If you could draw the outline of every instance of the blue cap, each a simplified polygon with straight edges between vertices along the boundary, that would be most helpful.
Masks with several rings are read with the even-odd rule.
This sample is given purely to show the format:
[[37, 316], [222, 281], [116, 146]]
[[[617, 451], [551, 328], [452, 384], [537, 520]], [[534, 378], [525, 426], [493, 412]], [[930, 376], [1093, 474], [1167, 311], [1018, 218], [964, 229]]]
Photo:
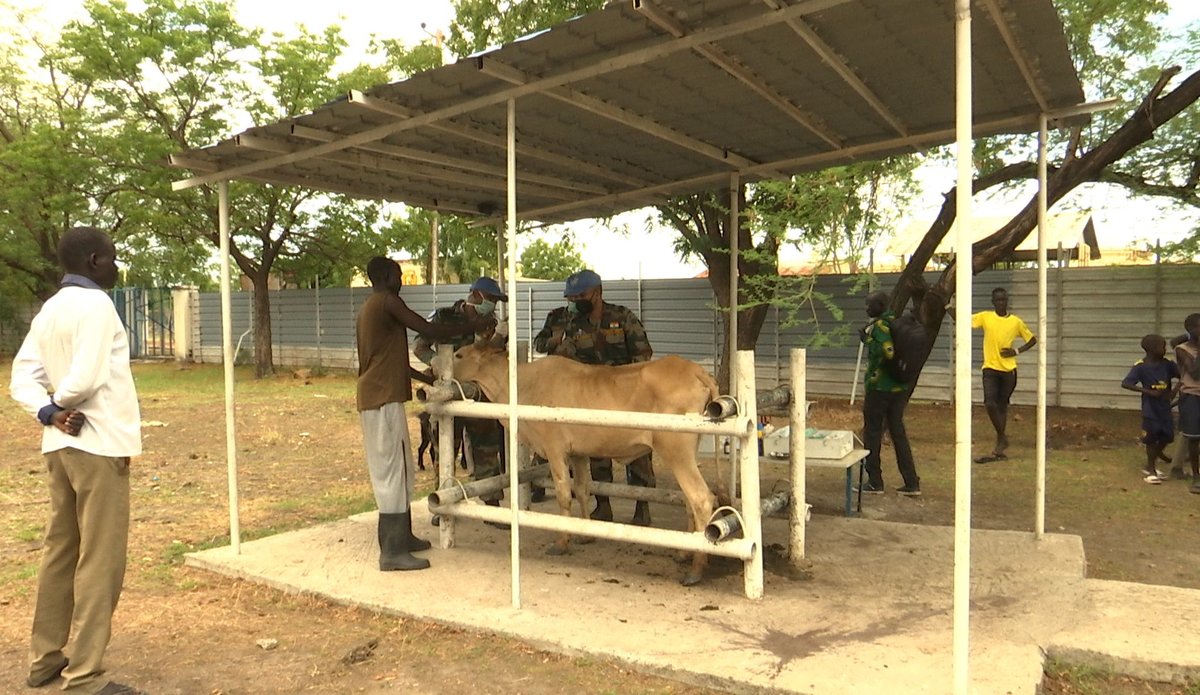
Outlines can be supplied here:
[[599, 275], [593, 271], [585, 269], [572, 274], [566, 278], [563, 297], [566, 297], [578, 295], [590, 289], [601, 285], [601, 279]]
[[484, 294], [499, 297], [500, 301], [508, 301], [508, 297], [501, 289], [497, 281], [489, 276], [482, 276], [475, 281], [470, 287], [470, 291], [478, 291]]

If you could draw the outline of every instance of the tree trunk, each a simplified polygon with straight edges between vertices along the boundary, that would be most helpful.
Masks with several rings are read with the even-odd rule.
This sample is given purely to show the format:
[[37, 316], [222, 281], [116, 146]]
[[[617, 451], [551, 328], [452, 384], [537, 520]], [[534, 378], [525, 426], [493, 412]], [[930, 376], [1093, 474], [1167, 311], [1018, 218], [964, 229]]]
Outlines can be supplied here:
[[253, 286], [255, 375], [256, 379], [274, 375], [271, 314], [270, 315], [269, 271], [264, 268], [251, 275]]
[[[729, 393], [732, 356], [728, 349], [730, 333], [729, 309], [731, 305], [729, 287], [731, 268], [730, 250], [732, 246], [730, 214], [721, 196], [728, 196], [728, 189], [718, 189], [702, 194], [686, 197], [660, 209], [693, 249], [697, 249], [708, 267], [708, 279], [722, 315], [721, 357], [717, 366], [717, 382], [722, 393]], [[739, 188], [739, 208], [742, 212], [737, 229], [739, 248], [744, 252], [751, 252], [751, 260], [742, 254], [738, 259], [739, 295], [732, 305], [738, 308], [737, 350], [754, 350], [776, 285], [772, 280], [778, 278], [778, 241], [769, 234], [756, 246], [745, 223], [746, 187], [744, 183]], [[748, 288], [745, 281], [749, 278], [767, 281], [760, 287]]]
[[[1166, 83], [1181, 70], [1176, 67], [1165, 70], [1141, 104], [1118, 130], [1083, 156], [1071, 157], [1050, 175], [1047, 182], [1047, 199], [1049, 207], [1083, 183], [1098, 180], [1106, 168], [1120, 159], [1131, 150], [1152, 138], [1156, 129], [1200, 99], [1200, 70], [1193, 73], [1177, 88], [1165, 96], [1159, 97]], [[941, 211], [903, 271], [891, 296], [891, 307], [899, 313], [912, 301], [918, 317], [928, 330], [930, 351], [940, 331], [947, 307], [954, 294], [956, 263], [952, 263], [932, 287], [924, 281], [923, 274], [937, 247], [948, 232], [956, 216], [955, 188], [946, 195]], [[971, 272], [976, 275], [1006, 257], [1033, 231], [1037, 222], [1037, 200], [1036, 195], [1003, 228], [973, 245]], [[973, 181], [973, 193], [1000, 183], [1028, 177], [1031, 165], [1023, 162], [1008, 166]]]

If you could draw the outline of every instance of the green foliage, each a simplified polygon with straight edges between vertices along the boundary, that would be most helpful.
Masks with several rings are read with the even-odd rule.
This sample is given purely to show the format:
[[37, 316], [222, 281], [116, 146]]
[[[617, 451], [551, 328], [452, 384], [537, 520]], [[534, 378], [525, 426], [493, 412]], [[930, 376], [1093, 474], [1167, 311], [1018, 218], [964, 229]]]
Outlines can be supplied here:
[[522, 254], [520, 259], [523, 277], [557, 281], [564, 280], [572, 273], [584, 267], [584, 259], [575, 247], [570, 236], [565, 236], [552, 244], [540, 239], [533, 241]]
[[865, 266], [865, 254], [880, 239], [892, 231], [911, 200], [914, 188], [913, 174], [920, 161], [916, 156], [897, 156], [882, 160], [863, 162], [797, 175], [786, 181], [768, 181], [755, 185], [748, 213], [756, 227], [801, 249], [815, 252], [820, 264], [832, 266], [832, 272], [858, 274]]
[[481, 275], [498, 276], [497, 247], [495, 232], [489, 228], [471, 227], [467, 219], [417, 208], [409, 208], [404, 216], [396, 216], [387, 221], [381, 230], [380, 239], [388, 248], [405, 252], [424, 269], [425, 277], [431, 279], [430, 265], [432, 245], [432, 229], [436, 215], [438, 227], [438, 281], [446, 283], [470, 282]]
[[535, 31], [558, 24], [571, 18], [598, 9], [604, 5], [604, 0], [454, 0], [455, 18], [446, 44], [452, 52], [461, 57], [503, 44]]

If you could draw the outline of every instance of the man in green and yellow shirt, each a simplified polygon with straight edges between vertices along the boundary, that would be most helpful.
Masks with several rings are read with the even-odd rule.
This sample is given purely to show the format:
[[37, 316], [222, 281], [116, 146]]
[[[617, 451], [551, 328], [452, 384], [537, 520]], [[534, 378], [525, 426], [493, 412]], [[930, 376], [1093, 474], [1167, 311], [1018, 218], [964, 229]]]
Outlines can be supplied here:
[[880, 461], [883, 427], [886, 422], [894, 447], [898, 468], [905, 484], [896, 492], [911, 496], [920, 496], [920, 481], [903, 421], [904, 410], [909, 398], [909, 386], [893, 377], [886, 364], [896, 358], [891, 332], [891, 324], [896, 314], [888, 308], [889, 299], [887, 293], [875, 292], [866, 298], [866, 311], [872, 322], [862, 329], [861, 337], [868, 354], [863, 411], [864, 422], [863, 439], [868, 452], [865, 464], [868, 480], [860, 490], [865, 493], [881, 494], [885, 490]]

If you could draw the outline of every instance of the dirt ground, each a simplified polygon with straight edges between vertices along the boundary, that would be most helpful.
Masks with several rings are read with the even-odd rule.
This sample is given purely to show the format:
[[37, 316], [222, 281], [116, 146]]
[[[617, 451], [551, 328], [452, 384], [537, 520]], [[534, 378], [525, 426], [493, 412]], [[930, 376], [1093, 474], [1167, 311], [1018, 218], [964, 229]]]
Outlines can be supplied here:
[[[516, 641], [342, 607], [310, 597], [293, 596], [183, 567], [184, 552], [229, 543], [221, 372], [219, 367], [147, 364], [134, 367], [143, 409], [145, 453], [133, 463], [130, 561], [107, 664], [113, 676], [157, 694], [376, 693], [404, 690], [425, 693], [459, 693], [469, 688], [482, 693], [701, 693], [710, 691], [632, 672], [617, 664], [541, 652]], [[1189, 495], [1183, 482], [1152, 486], [1141, 483], [1136, 411], [1052, 411], [1046, 528], [1083, 536], [1091, 576], [1200, 589], [1200, 570], [1190, 549], [1200, 498]], [[353, 398], [354, 380], [341, 374], [257, 381], [239, 373], [237, 417], [241, 526], [246, 540], [372, 509]], [[6, 511], [0, 527], [0, 692], [23, 692], [28, 627], [47, 505], [37, 426], [6, 399], [0, 406], [0, 499]], [[891, 494], [864, 499], [864, 514], [872, 518], [928, 524], [953, 524], [953, 410], [947, 405], [913, 404], [908, 421], [925, 495], [914, 500]], [[1033, 410], [1016, 409], [1010, 461], [974, 468], [973, 516], [976, 527], [1027, 530], [1033, 528]], [[841, 514], [841, 475], [834, 470], [810, 471], [809, 492], [815, 514]], [[813, 410], [813, 427], [857, 430], [861, 421], [856, 407], [822, 400]], [[990, 430], [980, 409], [974, 422], [981, 453]], [[765, 470], [763, 492], [770, 491], [784, 472]], [[897, 479], [893, 460], [885, 453], [885, 479], [890, 487]], [[1070, 686], [1078, 676], [1065, 671], [1050, 680]], [[417, 478], [422, 492], [433, 488], [428, 470]], [[1125, 689], [1102, 692], [1175, 692], [1170, 690]], [[0, 380], [8, 381], [8, 363], [3, 363]]]

